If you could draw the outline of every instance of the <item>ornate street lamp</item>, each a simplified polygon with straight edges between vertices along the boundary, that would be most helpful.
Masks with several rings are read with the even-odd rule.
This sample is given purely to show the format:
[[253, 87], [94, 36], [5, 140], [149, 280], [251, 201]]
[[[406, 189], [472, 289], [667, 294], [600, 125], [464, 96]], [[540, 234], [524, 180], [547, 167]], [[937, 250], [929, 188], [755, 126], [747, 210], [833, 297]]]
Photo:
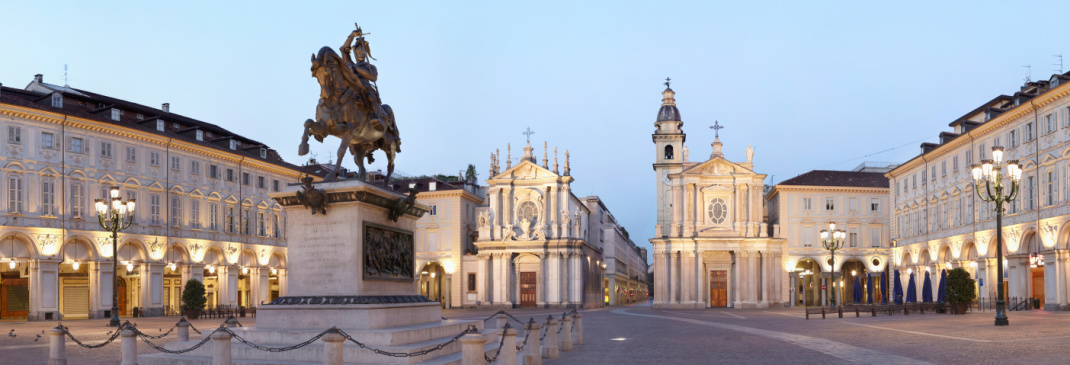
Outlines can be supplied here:
[[111, 310], [111, 320], [108, 326], [118, 327], [120, 323], [118, 315], [118, 272], [117, 250], [118, 246], [117, 241], [117, 232], [130, 227], [135, 209], [135, 199], [127, 201], [120, 199], [120, 187], [114, 186], [109, 189], [110, 202], [105, 199], [95, 199], [95, 208], [98, 214], [99, 225], [105, 230], [111, 232], [112, 241], [113, 275], [113, 304]]
[[[842, 248], [847, 233], [843, 230], [837, 230], [835, 223], [829, 223], [829, 230], [821, 230], [820, 235], [823, 247], [830, 252], [831, 258], [832, 285], [836, 286], [835, 251]], [[837, 306], [841, 305], [840, 296], [834, 289], [834, 299], [836, 302]]]
[[[1003, 148], [995, 145], [992, 149], [992, 160], [981, 160], [982, 164], [972, 166], [972, 174], [977, 195], [984, 201], [990, 201], [995, 204], [996, 224], [997, 270], [997, 295], [995, 325], [1000, 326], [1009, 325], [1005, 310], [1003, 275], [1002, 230], [1002, 215], [1004, 208], [1004, 204], [1013, 201], [1017, 195], [1022, 171], [1016, 160], [1006, 161], [1007, 175], [1010, 185], [1010, 192], [1004, 196], [1004, 189], [1008, 188], [1003, 184], [1004, 175], [1002, 169]], [[983, 182], [986, 188], [983, 192], [980, 186]]]

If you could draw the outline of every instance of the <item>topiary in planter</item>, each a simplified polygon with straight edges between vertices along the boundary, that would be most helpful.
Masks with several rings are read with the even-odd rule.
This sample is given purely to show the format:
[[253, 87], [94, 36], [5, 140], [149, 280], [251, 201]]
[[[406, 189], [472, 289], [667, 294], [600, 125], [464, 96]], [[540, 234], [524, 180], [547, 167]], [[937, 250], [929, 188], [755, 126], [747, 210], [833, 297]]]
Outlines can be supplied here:
[[205, 308], [207, 300], [205, 297], [206, 290], [202, 282], [196, 279], [191, 279], [186, 282], [186, 284], [182, 294], [182, 308], [189, 319], [197, 319], [201, 311]]
[[955, 268], [948, 272], [947, 279], [947, 287], [946, 300], [951, 304], [955, 314], [964, 314], [967, 307], [976, 297], [975, 282], [970, 276], [969, 272], [962, 268]]

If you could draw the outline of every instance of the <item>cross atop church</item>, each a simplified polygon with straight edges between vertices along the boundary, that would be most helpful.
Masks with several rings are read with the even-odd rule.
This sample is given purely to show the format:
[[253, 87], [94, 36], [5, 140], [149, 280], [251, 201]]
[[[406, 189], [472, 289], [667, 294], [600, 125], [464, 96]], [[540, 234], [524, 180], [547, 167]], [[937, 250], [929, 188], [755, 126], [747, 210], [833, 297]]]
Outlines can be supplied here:
[[667, 81], [664, 83], [668, 89], [670, 86], [671, 80], [668, 76], [665, 80]]
[[530, 145], [530, 137], [532, 134], [536, 134], [529, 128], [531, 127], [527, 127], [526, 129], [522, 134], [526, 135], [527, 139], [527, 141]]
[[714, 125], [709, 127], [711, 129], [715, 130], [715, 138], [719, 138], [719, 130], [725, 128], [717, 123], [719, 122], [717, 121], [716, 120]]

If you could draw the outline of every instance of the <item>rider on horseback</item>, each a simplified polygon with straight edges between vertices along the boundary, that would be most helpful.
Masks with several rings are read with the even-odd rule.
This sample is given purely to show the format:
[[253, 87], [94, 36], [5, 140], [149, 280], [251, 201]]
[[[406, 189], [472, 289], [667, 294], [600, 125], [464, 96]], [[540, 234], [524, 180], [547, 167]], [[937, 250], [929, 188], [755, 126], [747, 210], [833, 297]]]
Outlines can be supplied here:
[[364, 38], [364, 34], [358, 25], [356, 29], [350, 34], [345, 43], [340, 49], [345, 62], [356, 76], [359, 82], [353, 82], [348, 86], [356, 91], [362, 98], [370, 116], [369, 123], [377, 129], [392, 132], [397, 136], [398, 130], [390, 118], [381, 118], [381, 100], [375, 83], [378, 75], [377, 68], [366, 59], [371, 58], [368, 43]]

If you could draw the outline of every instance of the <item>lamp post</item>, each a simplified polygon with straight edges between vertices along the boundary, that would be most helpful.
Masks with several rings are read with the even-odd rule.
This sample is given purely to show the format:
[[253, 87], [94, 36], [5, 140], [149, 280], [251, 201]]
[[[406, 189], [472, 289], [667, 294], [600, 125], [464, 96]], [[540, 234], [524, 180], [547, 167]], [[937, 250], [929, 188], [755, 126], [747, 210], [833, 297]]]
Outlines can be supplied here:
[[[829, 230], [821, 230], [820, 235], [823, 247], [830, 252], [832, 262], [831, 263], [832, 282], [833, 286], [836, 286], [835, 251], [842, 248], [846, 234], [845, 230], [837, 230], [835, 223], [829, 223]], [[841, 305], [839, 293], [834, 290], [835, 299], [837, 306]]]
[[[1009, 324], [1005, 311], [1003, 272], [1002, 231], [1002, 215], [1004, 208], [1004, 204], [1013, 201], [1017, 195], [1022, 171], [1016, 160], [1006, 161], [1007, 172], [1005, 176], [1009, 178], [1009, 193], [1004, 196], [1004, 190], [1008, 187], [1003, 184], [1004, 175], [1002, 169], [1003, 148], [995, 145], [992, 149], [992, 160], [981, 160], [982, 164], [972, 166], [972, 175], [974, 180], [976, 193], [984, 201], [991, 201], [995, 204], [996, 224], [997, 268], [997, 294], [995, 326], [1005, 326]], [[985, 186], [985, 190], [980, 189], [983, 182]]]
[[113, 273], [113, 302], [111, 310], [111, 320], [108, 326], [117, 327], [120, 325], [118, 314], [118, 295], [117, 291], [118, 277], [119, 273], [117, 263], [117, 232], [125, 229], [130, 226], [135, 208], [135, 199], [127, 201], [120, 199], [120, 191], [118, 186], [114, 186], [109, 189], [110, 202], [105, 199], [95, 199], [95, 207], [98, 214], [98, 220], [101, 227], [105, 230], [111, 232], [112, 241]]

